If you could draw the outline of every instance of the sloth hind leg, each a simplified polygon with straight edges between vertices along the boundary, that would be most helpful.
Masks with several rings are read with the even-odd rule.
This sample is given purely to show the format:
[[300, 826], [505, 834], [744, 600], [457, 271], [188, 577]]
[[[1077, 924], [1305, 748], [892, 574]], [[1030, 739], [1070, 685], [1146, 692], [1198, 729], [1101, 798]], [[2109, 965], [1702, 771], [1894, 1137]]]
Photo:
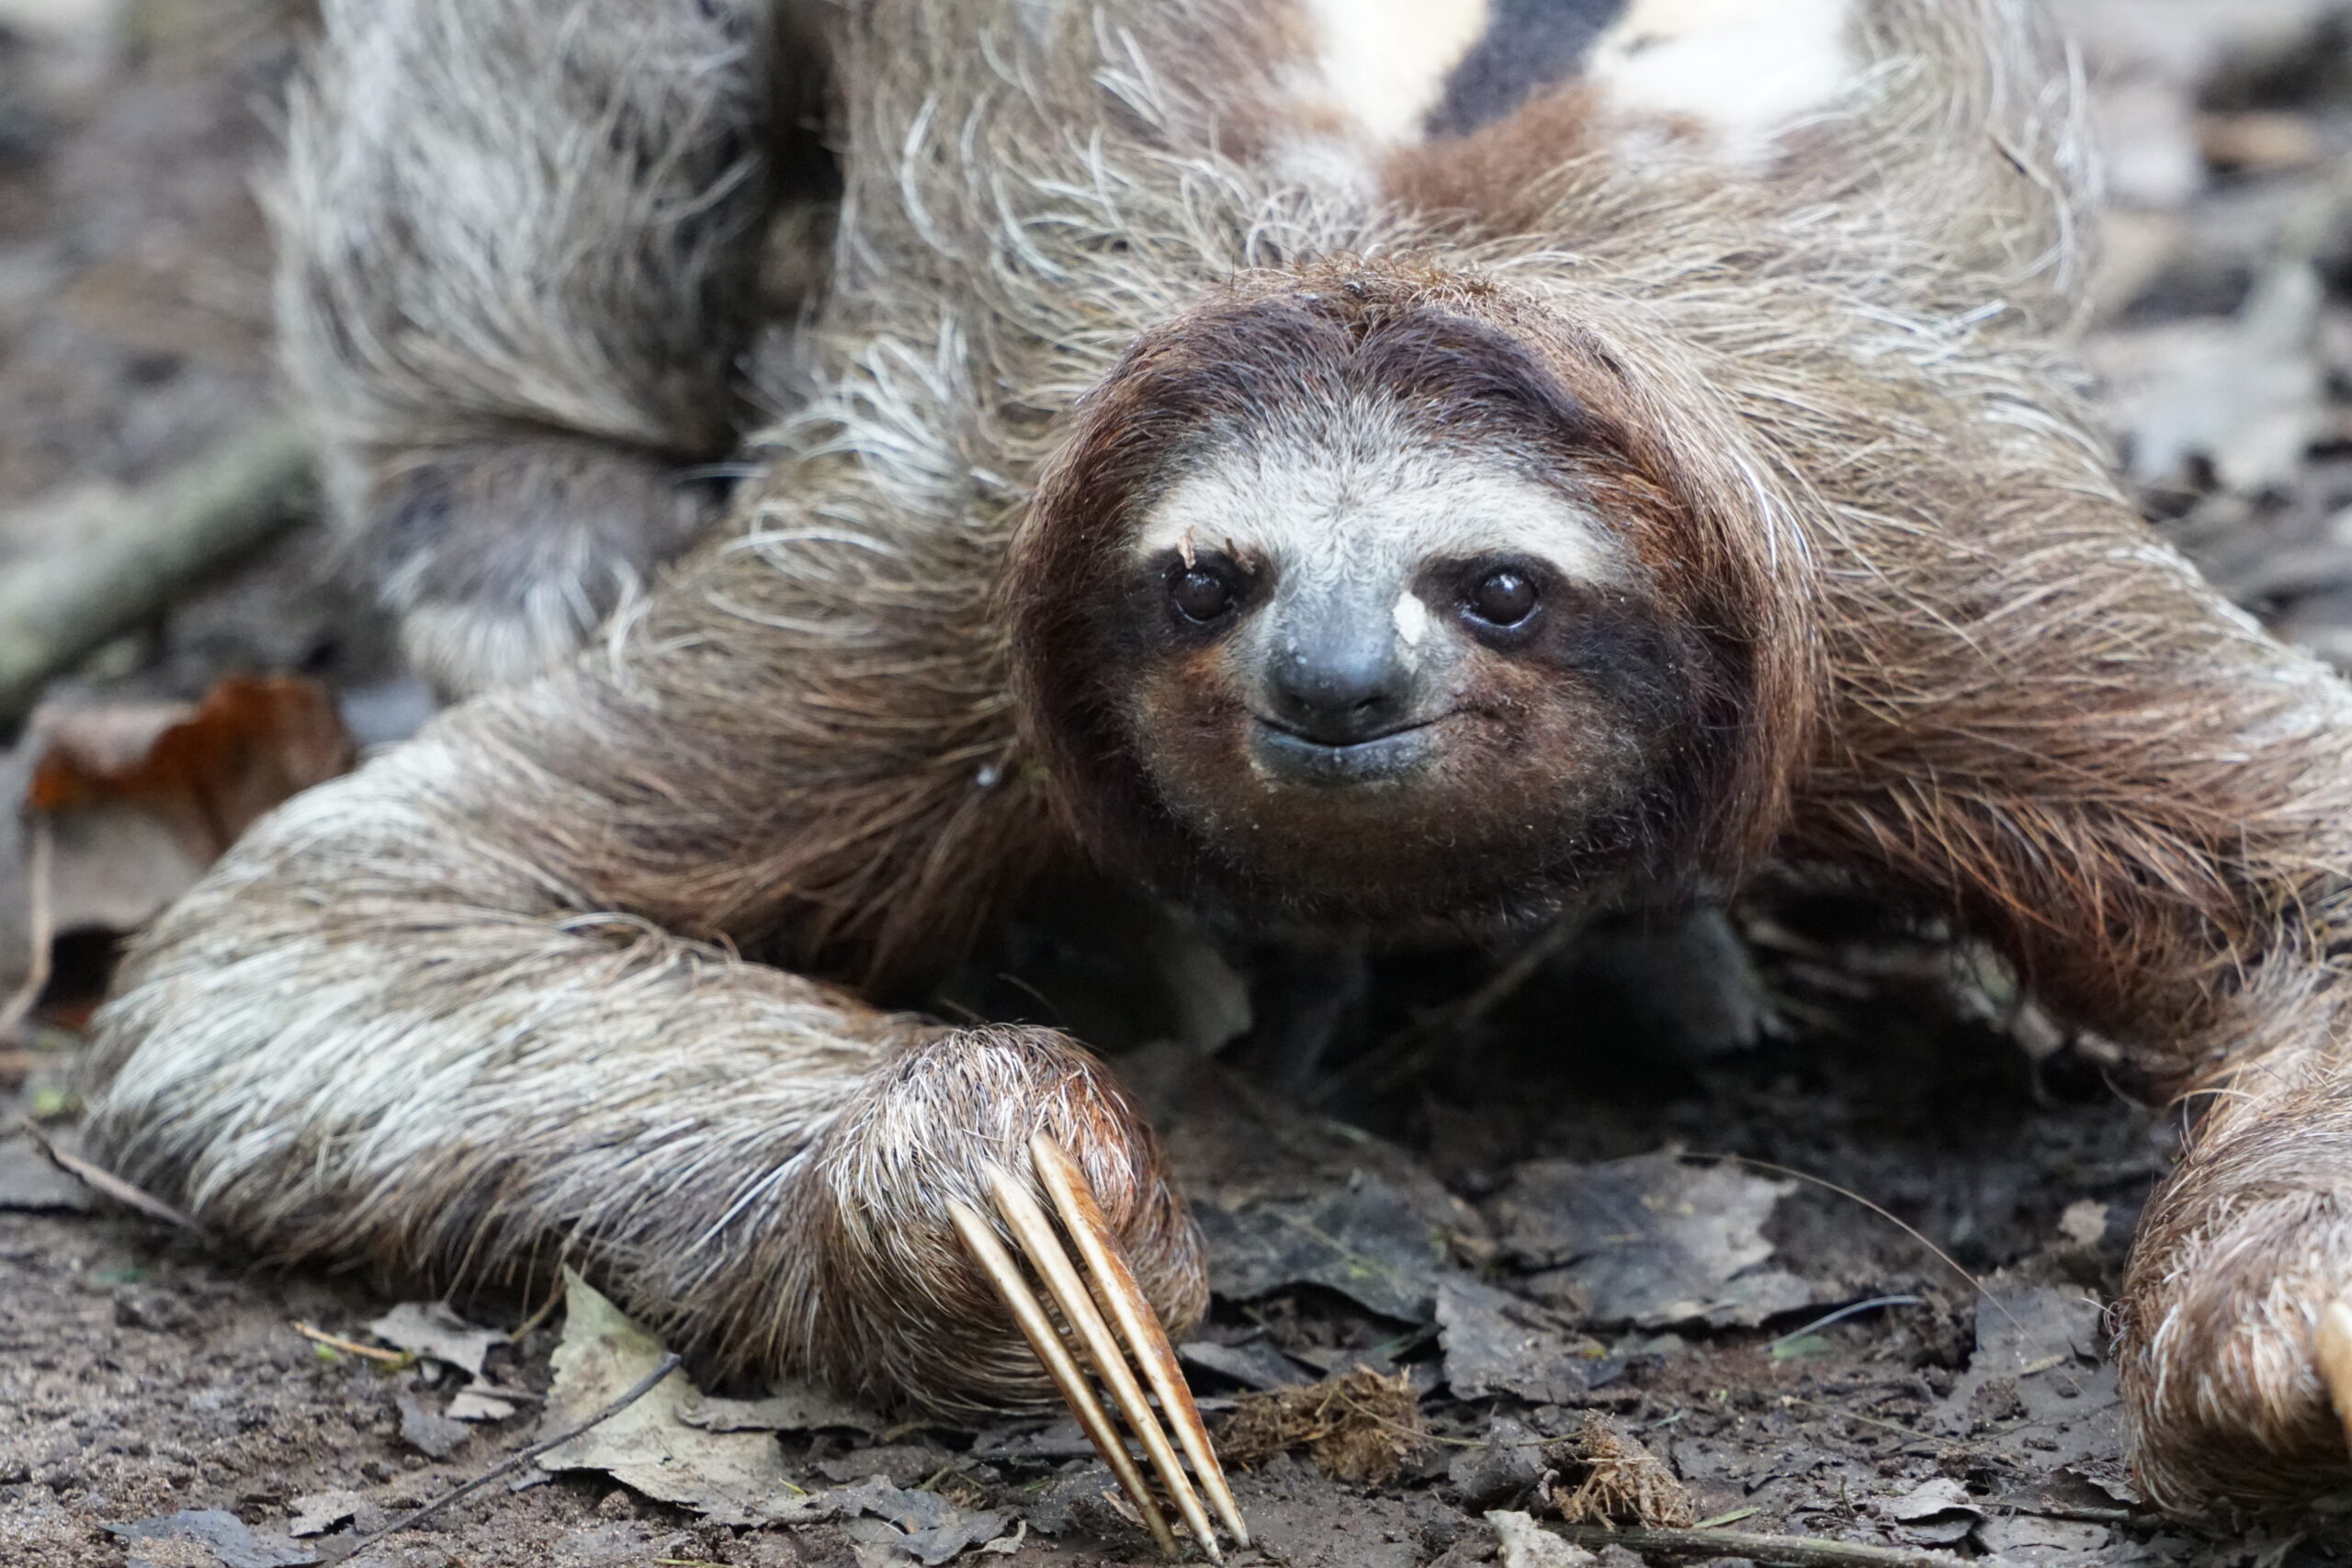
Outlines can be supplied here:
[[793, 118], [821, 74], [814, 49], [782, 35], [786, 9], [761, 0], [642, 6], [631, 0], [337, 0], [289, 107], [288, 167], [275, 197], [279, 338], [296, 403], [322, 446], [330, 505], [431, 681], [456, 695], [529, 673], [572, 649], [652, 565], [676, 552], [716, 511], [717, 489], [694, 476], [731, 449], [743, 412], [736, 369], [762, 319], [761, 257], [778, 201], [800, 198]]

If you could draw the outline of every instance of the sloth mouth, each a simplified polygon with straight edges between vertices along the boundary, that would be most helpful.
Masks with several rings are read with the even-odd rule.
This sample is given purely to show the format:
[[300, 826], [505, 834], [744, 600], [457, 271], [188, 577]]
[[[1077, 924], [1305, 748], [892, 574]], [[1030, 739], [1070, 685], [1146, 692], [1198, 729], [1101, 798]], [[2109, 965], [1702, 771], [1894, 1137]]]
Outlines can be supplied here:
[[1425, 761], [1434, 745], [1430, 733], [1446, 716], [1415, 720], [1370, 736], [1341, 742], [1322, 741], [1254, 713], [1250, 754], [1260, 771], [1281, 780], [1327, 787], [1391, 781], [1413, 770]]

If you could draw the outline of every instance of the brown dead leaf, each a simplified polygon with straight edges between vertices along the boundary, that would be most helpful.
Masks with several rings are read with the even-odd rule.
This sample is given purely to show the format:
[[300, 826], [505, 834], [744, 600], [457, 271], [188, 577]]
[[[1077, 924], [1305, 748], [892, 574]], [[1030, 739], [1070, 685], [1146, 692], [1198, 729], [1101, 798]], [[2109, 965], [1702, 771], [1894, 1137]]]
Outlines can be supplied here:
[[128, 807], [172, 826], [189, 852], [209, 864], [254, 820], [290, 795], [348, 770], [354, 750], [329, 693], [315, 682], [294, 677], [237, 677], [218, 682], [200, 704], [86, 709], [44, 707], [35, 712], [29, 727], [42, 747], [26, 802], [32, 810], [53, 817], [105, 807]]
[[15, 989], [28, 1001], [42, 986], [51, 937], [74, 931], [127, 931], [137, 928], [186, 891], [247, 826], [290, 795], [348, 770], [355, 751], [328, 692], [314, 682], [290, 677], [233, 677], [217, 684], [201, 704], [149, 704], [93, 707], [44, 706], [31, 716], [23, 745], [0, 760], [0, 796], [15, 796], [24, 810], [0, 813], [0, 994]]

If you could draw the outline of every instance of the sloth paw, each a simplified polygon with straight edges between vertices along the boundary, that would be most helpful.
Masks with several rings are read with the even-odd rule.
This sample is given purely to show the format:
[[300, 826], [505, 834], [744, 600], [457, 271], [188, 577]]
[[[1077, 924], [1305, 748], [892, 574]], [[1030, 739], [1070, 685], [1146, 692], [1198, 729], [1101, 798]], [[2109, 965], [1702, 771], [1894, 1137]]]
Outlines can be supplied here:
[[2296, 1507], [2352, 1488], [2352, 1451], [2339, 1410], [2352, 1410], [2352, 1220], [2338, 1199], [2313, 1191], [2212, 1206], [2207, 1224], [2182, 1223], [2180, 1205], [2159, 1203], [2134, 1255], [2122, 1306], [2120, 1347], [2129, 1452], [2135, 1473], [2154, 1504], [2178, 1514], [2230, 1514]]
[[1158, 1149], [1132, 1102], [1097, 1059], [1050, 1030], [987, 1026], [945, 1032], [894, 1055], [874, 1069], [812, 1151], [803, 1198], [809, 1218], [817, 1298], [811, 1362], [841, 1383], [954, 1414], [1051, 1405], [1058, 1393], [959, 1223], [959, 1214], [981, 1214], [1016, 1255], [1023, 1250], [1009, 1225], [999, 1224], [1005, 1178], [1050, 1209], [1032, 1143], [1041, 1134], [1067, 1153], [1136, 1274], [1144, 1299], [1165, 1323], [1181, 1329], [1195, 1320], [1207, 1303], [1200, 1239], [1162, 1168]]
[[449, 699], [529, 677], [571, 655], [617, 604], [695, 537], [718, 511], [716, 487], [686, 480], [658, 461], [611, 444], [552, 437], [461, 446], [409, 453], [381, 466], [360, 520], [363, 557], [380, 600], [401, 617], [402, 645], [417, 672]]
[[[1172, 1513], [1215, 1561], [1219, 1555], [1212, 1506], [1235, 1540], [1249, 1540], [1162, 1322], [1187, 1326], [1206, 1305], [1199, 1241], [1162, 1171], [1157, 1151], [1132, 1106], [1095, 1059], [1049, 1031], [983, 1027], [949, 1032], [896, 1055], [875, 1071], [822, 1140], [801, 1194], [809, 1206], [814, 1366], [861, 1392], [894, 1393], [944, 1411], [1041, 1404], [1057, 1393], [1115, 1475], [1164, 1553], [1175, 1554]], [[1131, 1457], [1119, 1418], [1143, 1445], [1143, 1465]]]

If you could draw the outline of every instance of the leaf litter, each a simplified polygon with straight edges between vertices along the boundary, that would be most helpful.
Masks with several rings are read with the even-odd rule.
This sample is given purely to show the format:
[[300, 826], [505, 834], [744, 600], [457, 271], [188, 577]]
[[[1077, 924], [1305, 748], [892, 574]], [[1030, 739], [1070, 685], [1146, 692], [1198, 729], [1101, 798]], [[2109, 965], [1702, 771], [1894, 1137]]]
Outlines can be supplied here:
[[[732, 1424], [763, 1402], [707, 1401], [681, 1371], [673, 1371], [646, 1397], [538, 1458], [537, 1464], [548, 1472], [597, 1471], [653, 1499], [683, 1507], [718, 1524], [744, 1527], [840, 1519], [854, 1539], [935, 1567], [967, 1549], [997, 1539], [1012, 1527], [1009, 1514], [962, 1507], [935, 1492], [903, 1488], [879, 1473], [847, 1485], [812, 1493], [792, 1481], [773, 1429], [746, 1428]], [[592, 1415], [657, 1369], [668, 1353], [662, 1344], [575, 1274], [566, 1272], [564, 1328], [555, 1354], [544, 1429], [552, 1434]], [[780, 1400], [768, 1405], [777, 1415], [831, 1425], [855, 1407]]]
[[1793, 1184], [1764, 1179], [1727, 1163], [1690, 1164], [1669, 1150], [1598, 1165], [1541, 1160], [1524, 1165], [1494, 1205], [1501, 1246], [1521, 1268], [1534, 1272], [1531, 1284], [1539, 1294], [1571, 1306], [1583, 1322], [1595, 1325], [1752, 1327], [1777, 1314], [1818, 1304], [1836, 1296], [1836, 1290], [1766, 1264], [1775, 1250], [1762, 1230]]

